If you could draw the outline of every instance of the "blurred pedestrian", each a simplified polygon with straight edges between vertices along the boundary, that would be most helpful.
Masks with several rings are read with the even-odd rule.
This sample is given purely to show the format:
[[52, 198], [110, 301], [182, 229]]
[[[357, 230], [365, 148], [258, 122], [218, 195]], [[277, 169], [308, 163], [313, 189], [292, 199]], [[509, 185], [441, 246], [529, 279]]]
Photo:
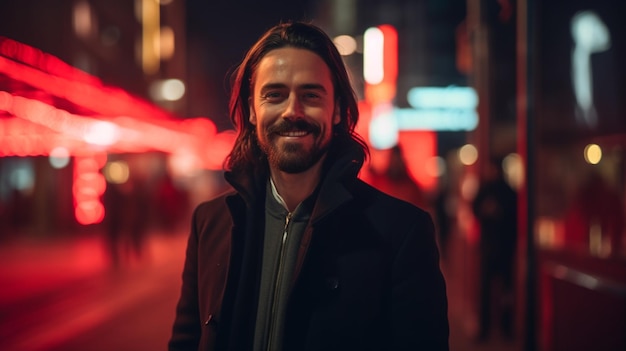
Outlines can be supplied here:
[[392, 196], [408, 202], [423, 209], [427, 209], [427, 206], [422, 189], [411, 176], [408, 171], [402, 148], [399, 144], [389, 149], [389, 161], [388, 166], [381, 172], [372, 168], [370, 172], [370, 183], [376, 188]]
[[306, 22], [282, 23], [270, 29], [252, 47], [234, 74], [231, 99], [231, 119], [238, 130], [238, 137], [227, 161], [226, 178], [236, 191], [199, 205], [194, 212], [184, 268], [182, 288], [169, 348], [175, 350], [448, 350], [447, 304], [445, 283], [440, 270], [433, 223], [427, 212], [383, 193], [361, 181], [357, 176], [367, 154], [367, 145], [353, 132], [358, 120], [357, 101], [341, 57], [331, 39], [317, 27]]
[[450, 206], [451, 201], [450, 196], [449, 186], [446, 179], [441, 178], [438, 184], [438, 188], [433, 201], [434, 213], [439, 246], [442, 258], [443, 261], [447, 261], [450, 238], [451, 238], [455, 224], [454, 216]]
[[492, 159], [488, 165], [477, 194], [473, 202], [473, 212], [480, 225], [480, 240], [479, 244], [480, 276], [479, 323], [478, 341], [484, 341], [488, 338], [492, 328], [492, 313], [500, 320], [501, 330], [505, 337], [509, 338], [513, 336], [513, 273], [515, 251], [517, 236], [517, 193], [507, 184], [499, 159]]
[[104, 221], [107, 247], [112, 266], [116, 269], [122, 268], [128, 264], [141, 262], [145, 257], [144, 247], [148, 236], [151, 206], [151, 194], [144, 178], [129, 177], [126, 181], [118, 184], [114, 183], [108, 184], [104, 195], [105, 213]]
[[130, 260], [140, 261], [145, 258], [145, 248], [148, 237], [153, 203], [149, 185], [145, 178], [131, 178], [132, 184], [132, 191], [129, 198], [130, 211], [129, 215], [130, 225], [128, 236], [129, 242], [127, 255]]
[[127, 204], [126, 186], [123, 184], [108, 184], [103, 198], [105, 207], [106, 208], [104, 222], [105, 226], [106, 242], [107, 249], [111, 263], [114, 268], [119, 268], [122, 263], [122, 246], [124, 241], [124, 237], [126, 229], [126, 218], [125, 214], [127, 211], [126, 203]]
[[178, 233], [181, 228], [185, 214], [188, 214], [188, 200], [186, 191], [178, 187], [169, 173], [167, 171], [160, 179], [157, 185], [156, 202], [156, 209], [157, 219], [159, 226], [169, 233]]

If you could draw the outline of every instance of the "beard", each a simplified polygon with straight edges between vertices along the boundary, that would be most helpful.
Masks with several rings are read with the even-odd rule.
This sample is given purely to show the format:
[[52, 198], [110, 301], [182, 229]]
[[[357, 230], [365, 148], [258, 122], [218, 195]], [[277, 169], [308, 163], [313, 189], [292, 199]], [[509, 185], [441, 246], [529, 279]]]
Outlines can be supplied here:
[[[329, 149], [330, 139], [323, 139], [322, 131], [321, 127], [303, 120], [289, 121], [291, 120], [284, 120], [267, 128], [264, 134], [265, 138], [257, 138], [260, 148], [266, 155], [270, 166], [286, 173], [295, 174], [306, 171], [319, 162]], [[311, 134], [314, 138], [314, 142], [310, 149], [301, 143], [288, 141], [278, 142], [281, 133], [292, 132], [295, 131], [305, 131]]]

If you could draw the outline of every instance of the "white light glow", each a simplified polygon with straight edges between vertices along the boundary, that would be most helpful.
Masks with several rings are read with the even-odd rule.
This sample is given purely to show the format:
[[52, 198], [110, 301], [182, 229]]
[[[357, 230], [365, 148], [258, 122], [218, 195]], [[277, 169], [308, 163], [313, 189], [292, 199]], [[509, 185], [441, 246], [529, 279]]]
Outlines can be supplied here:
[[572, 77], [573, 87], [577, 102], [578, 107], [577, 116], [582, 123], [592, 127], [597, 125], [597, 115], [593, 100], [593, 84], [591, 58], [591, 54], [605, 51], [609, 49], [611, 45], [611, 41], [610, 34], [606, 26], [603, 22], [594, 12], [588, 11], [578, 12], [572, 19], [571, 24], [571, 31], [575, 44], [572, 54]]
[[379, 28], [371, 27], [366, 30], [364, 36], [364, 54], [363, 58], [364, 72], [364, 78], [367, 83], [374, 85], [382, 82], [384, 75], [384, 37], [383, 33]]
[[352, 54], [356, 51], [357, 47], [357, 43], [355, 39], [351, 36], [347, 35], [341, 35], [336, 37], [333, 41], [339, 52], [343, 56], [347, 56]]
[[192, 176], [199, 173], [201, 169], [201, 161], [196, 157], [194, 153], [189, 150], [179, 150], [179, 151], [170, 155], [167, 160], [168, 164], [168, 168], [173, 176], [177, 178], [182, 178]]
[[398, 142], [398, 127], [397, 120], [393, 113], [392, 106], [389, 104], [382, 104], [375, 107], [372, 112], [372, 120], [370, 123], [370, 132], [369, 136], [372, 146], [377, 149], [387, 149], [395, 146]]
[[164, 80], [158, 81], [153, 82], [150, 88], [150, 94], [152, 98], [157, 101], [175, 101], [179, 100], [184, 96], [186, 89], [185, 84], [181, 80], [177, 79], [168, 79]]
[[102, 146], [107, 146], [115, 144], [119, 138], [120, 133], [118, 127], [113, 123], [105, 121], [100, 121], [91, 124], [88, 129], [84, 134], [83, 139], [87, 142], [91, 144]]
[[65, 167], [69, 164], [70, 158], [70, 153], [68, 149], [64, 147], [56, 147], [50, 151], [49, 162], [52, 167], [56, 169], [61, 169]]

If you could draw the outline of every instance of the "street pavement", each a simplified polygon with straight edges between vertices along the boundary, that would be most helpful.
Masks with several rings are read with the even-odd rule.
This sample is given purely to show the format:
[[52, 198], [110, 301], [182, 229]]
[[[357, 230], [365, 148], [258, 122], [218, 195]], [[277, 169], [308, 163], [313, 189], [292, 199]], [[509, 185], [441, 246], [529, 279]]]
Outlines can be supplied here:
[[[114, 350], [119, 351], [166, 350], [176, 302], [179, 292], [186, 237], [184, 233], [156, 233], [150, 233], [145, 243], [142, 257], [129, 258], [119, 268], [112, 267], [102, 235], [93, 234], [67, 239], [40, 241], [21, 241], [5, 243], [0, 248], [0, 351], [73, 351], [84, 350], [97, 351]], [[476, 343], [473, 338], [476, 328], [475, 300], [475, 268], [473, 249], [459, 237], [454, 237], [450, 244], [446, 260], [442, 261], [442, 269], [446, 278], [448, 290], [450, 327], [450, 349], [454, 351], [521, 351], [519, 342], [505, 340], [497, 335], [486, 343]]]
[[3, 287], [0, 291], [0, 350], [14, 351], [87, 350], [165, 350], [180, 286], [180, 277], [184, 256], [185, 236], [180, 234], [152, 233], [144, 244], [142, 258], [130, 257], [117, 268], [112, 267], [102, 236], [93, 235], [77, 238], [48, 241], [13, 242], [0, 248], [0, 281]]
[[457, 234], [450, 239], [446, 257], [441, 262], [442, 270], [446, 280], [449, 307], [450, 341], [450, 351], [522, 351], [522, 342], [518, 337], [511, 340], [504, 337], [495, 326], [487, 341], [477, 342], [476, 336], [478, 332], [478, 310], [477, 306], [478, 296], [478, 265], [477, 248], [464, 239], [461, 235]]

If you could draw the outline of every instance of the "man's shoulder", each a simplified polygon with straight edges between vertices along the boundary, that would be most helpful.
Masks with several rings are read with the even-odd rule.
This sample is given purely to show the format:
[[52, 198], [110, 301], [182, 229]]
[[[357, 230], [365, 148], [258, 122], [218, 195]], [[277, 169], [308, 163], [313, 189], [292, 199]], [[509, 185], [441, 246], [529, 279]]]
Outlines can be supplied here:
[[358, 179], [358, 181], [354, 183], [352, 192], [354, 197], [357, 202], [365, 205], [373, 211], [379, 213], [394, 214], [400, 216], [416, 216], [421, 217], [428, 214], [425, 210], [411, 203], [388, 194], [378, 189], [362, 180]]
[[218, 216], [222, 216], [224, 211], [228, 210], [228, 199], [238, 196], [234, 190], [229, 190], [219, 194], [208, 200], [202, 202], [197, 205], [194, 212], [194, 217], [199, 218], [204, 218]]
[[425, 210], [413, 204], [390, 195], [365, 182], [361, 181], [352, 188], [353, 197], [352, 205], [346, 208], [348, 216], [356, 216], [348, 218], [359, 218], [359, 222], [355, 225], [363, 231], [376, 233], [384, 242], [389, 242], [396, 248], [409, 237], [420, 238], [416, 240], [428, 240], [434, 231], [434, 227], [431, 215]]
[[213, 233], [225, 233], [229, 231], [232, 226], [233, 220], [232, 213], [228, 204], [228, 198], [234, 196], [236, 192], [226, 192], [212, 198], [212, 199], [202, 202], [195, 207], [192, 218], [192, 231], [196, 233], [200, 237], [207, 238], [207, 236], [214, 237]]

